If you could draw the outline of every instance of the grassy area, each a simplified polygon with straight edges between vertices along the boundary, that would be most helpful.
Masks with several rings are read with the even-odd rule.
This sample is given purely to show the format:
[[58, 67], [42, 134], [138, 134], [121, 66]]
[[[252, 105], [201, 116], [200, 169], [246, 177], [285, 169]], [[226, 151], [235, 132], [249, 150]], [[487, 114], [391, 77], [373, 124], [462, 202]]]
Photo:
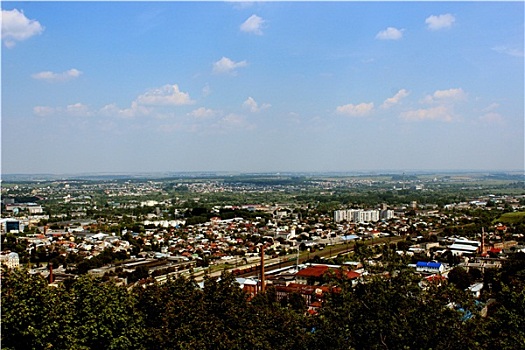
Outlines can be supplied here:
[[505, 213], [496, 221], [503, 223], [509, 224], [513, 224], [523, 222], [525, 222], [525, 212], [513, 212], [511, 213]]

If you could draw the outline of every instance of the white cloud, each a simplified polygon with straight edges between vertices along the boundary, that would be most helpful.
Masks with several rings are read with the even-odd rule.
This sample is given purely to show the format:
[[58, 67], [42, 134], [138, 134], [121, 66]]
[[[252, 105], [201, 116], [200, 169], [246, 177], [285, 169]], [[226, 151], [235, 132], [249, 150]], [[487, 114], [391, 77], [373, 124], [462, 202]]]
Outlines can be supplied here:
[[245, 118], [242, 116], [234, 114], [230, 114], [226, 116], [221, 120], [221, 124], [234, 125], [240, 125], [244, 123], [245, 122]]
[[251, 130], [256, 126], [249, 122], [245, 116], [233, 113], [225, 115], [220, 111], [200, 107], [191, 112], [186, 114], [187, 118], [175, 120], [171, 123], [161, 125], [158, 129], [159, 131], [168, 132], [173, 132], [180, 131], [192, 133], [209, 134], [223, 134], [230, 131], [241, 130]]
[[376, 36], [376, 39], [383, 40], [398, 40], [402, 38], [404, 29], [399, 29], [392, 27], [388, 27], [388, 28], [384, 30], [379, 32]]
[[202, 92], [203, 96], [209, 96], [211, 93], [211, 89], [208, 83], [205, 83], [207, 84], [203, 87]]
[[401, 89], [392, 97], [386, 99], [381, 106], [381, 107], [386, 109], [391, 107], [399, 103], [400, 103], [401, 100], [409, 95], [409, 93], [406, 89]]
[[163, 118], [167, 116], [162, 114], [158, 107], [186, 105], [194, 103], [190, 98], [188, 93], [181, 92], [176, 84], [172, 85], [167, 85], [151, 90], [139, 96], [131, 102], [130, 107], [126, 108], [120, 108], [115, 104], [108, 104], [97, 110], [90, 110], [88, 106], [80, 103], [69, 105], [65, 107], [56, 107], [56, 108], [41, 106], [33, 107], [33, 113], [40, 116], [57, 115], [82, 116], [89, 116], [96, 115], [110, 117], [133, 118], [143, 116], [151, 116], [157, 118]]
[[124, 118], [132, 118], [151, 114], [151, 109], [144, 106], [138, 104], [137, 101], [132, 101], [131, 106], [128, 108], [121, 109], [115, 104], [110, 104], [105, 106], [100, 110], [100, 114], [107, 116], [116, 116]]
[[177, 84], [171, 85], [167, 84], [159, 88], [153, 89], [138, 97], [136, 101], [141, 105], [162, 106], [173, 106], [186, 105], [194, 103], [191, 99], [188, 93], [181, 92]]
[[432, 15], [427, 18], [426, 17], [425, 23], [427, 24], [427, 28], [431, 30], [438, 30], [451, 27], [455, 21], [455, 17], [453, 15], [449, 14], [445, 14], [441, 15]]
[[437, 99], [461, 99], [465, 98], [465, 94], [463, 90], [460, 88], [453, 88], [455, 89], [442, 90], [438, 90], [434, 93], [434, 97]]
[[230, 73], [235, 74], [237, 68], [241, 68], [247, 66], [247, 62], [245, 61], [236, 62], [226, 57], [222, 57], [221, 59], [213, 64], [213, 72], [218, 74], [225, 73]]
[[351, 116], [364, 116], [368, 114], [372, 111], [374, 107], [374, 103], [363, 103], [356, 105], [350, 104], [339, 106], [336, 109], [336, 113]]
[[219, 121], [218, 125], [220, 129], [244, 129], [251, 130], [255, 128], [255, 125], [248, 123], [245, 117], [240, 115], [234, 114], [229, 114], [223, 118]]
[[429, 120], [449, 122], [453, 121], [455, 118], [453, 111], [456, 102], [466, 100], [467, 95], [462, 88], [453, 88], [446, 90], [437, 90], [431, 95], [427, 95], [421, 102], [427, 104], [433, 104], [433, 107], [407, 111], [401, 114], [401, 118], [407, 121], [418, 121]]
[[11, 10], [2, 10], [2, 16], [1, 37], [6, 47], [10, 48], [16, 45], [16, 41], [22, 41], [39, 34], [45, 29], [38, 21], [28, 19], [23, 12], [16, 9]]
[[256, 15], [251, 15], [245, 22], [241, 24], [240, 29], [240, 30], [244, 32], [251, 33], [259, 35], [263, 35], [262, 30], [263, 24], [266, 22], [262, 18]]
[[483, 111], [485, 113], [479, 117], [479, 121], [489, 124], [500, 124], [504, 123], [504, 118], [501, 114], [496, 111], [500, 106], [500, 104], [498, 103], [493, 103], [482, 109], [482, 113]]
[[524, 53], [523, 49], [513, 48], [512, 48], [505, 46], [496, 46], [498, 47], [493, 47], [492, 50], [497, 52], [515, 57], [524, 57]]
[[483, 109], [484, 112], [488, 112], [493, 111], [498, 108], [499, 108], [500, 104], [498, 103], [493, 103]]
[[32, 77], [33, 78], [38, 80], [42, 80], [50, 82], [59, 82], [66, 81], [77, 78], [82, 74], [82, 72], [74, 68], [67, 71], [60, 73], [56, 73], [49, 71], [45, 71], [33, 74]]
[[426, 109], [421, 109], [408, 111], [401, 114], [401, 118], [407, 121], [416, 121], [433, 120], [449, 122], [453, 120], [453, 117], [448, 108], [444, 106], [439, 106]]
[[247, 100], [243, 102], [243, 107], [249, 110], [254, 113], [271, 107], [271, 105], [269, 104], [262, 104], [260, 107], [258, 104], [252, 97], [248, 97], [248, 99]]
[[33, 112], [35, 115], [42, 116], [47, 116], [52, 115], [55, 113], [55, 109], [51, 107], [47, 106], [36, 106], [34, 107], [33, 108]]
[[116, 104], [109, 104], [107, 105], [106, 105], [100, 109], [100, 114], [104, 116], [112, 116], [118, 114], [120, 110]]
[[101, 115], [112, 116], [117, 116], [125, 118], [132, 118], [142, 116], [154, 115], [156, 117], [163, 117], [159, 113], [155, 114], [155, 107], [174, 106], [189, 105], [196, 102], [190, 99], [189, 93], [181, 92], [177, 84], [167, 84], [159, 88], [152, 89], [143, 94], [138, 96], [131, 104], [129, 108], [120, 109], [116, 104], [109, 104], [103, 107], [100, 111]]
[[453, 88], [446, 90], [439, 90], [435, 91], [433, 95], [428, 95], [424, 98], [423, 103], [445, 102], [450, 102], [460, 100], [464, 100], [467, 96], [463, 89], [459, 88]]
[[230, 2], [232, 5], [234, 9], [239, 10], [247, 9], [248, 8], [253, 7], [254, 3], [253, 1], [247, 1], [229, 0], [226, 2]]
[[44, 117], [53, 115], [58, 116], [84, 117], [89, 117], [94, 114], [92, 110], [87, 105], [80, 103], [76, 103], [74, 104], [68, 105], [64, 108], [65, 107], [59, 107], [55, 108], [47, 106], [35, 106], [33, 109], [33, 114]]
[[67, 106], [65, 111], [67, 115], [71, 116], [82, 117], [91, 116], [92, 114], [88, 106], [81, 103], [77, 103], [75, 104], [69, 105]]
[[192, 111], [193, 112], [188, 113], [188, 115], [194, 118], [200, 119], [204, 119], [211, 118], [217, 115], [219, 113], [218, 112], [211, 109], [207, 109], [203, 107], [201, 107], [197, 109]]
[[481, 116], [480, 119], [482, 122], [489, 123], [494, 123], [499, 124], [504, 122], [504, 119], [501, 114], [494, 112], [490, 112]]

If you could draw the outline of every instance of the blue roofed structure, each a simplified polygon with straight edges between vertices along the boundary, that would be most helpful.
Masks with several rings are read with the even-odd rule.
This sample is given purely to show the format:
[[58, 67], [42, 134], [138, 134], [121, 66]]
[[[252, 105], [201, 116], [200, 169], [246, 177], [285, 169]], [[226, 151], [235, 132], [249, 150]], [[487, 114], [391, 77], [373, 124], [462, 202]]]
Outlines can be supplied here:
[[349, 241], [359, 239], [359, 236], [355, 235], [344, 235], [346, 236], [341, 236], [341, 239], [344, 241]]
[[436, 262], [432, 262], [418, 261], [416, 265], [416, 270], [419, 272], [440, 273], [444, 272], [444, 265], [440, 263]]

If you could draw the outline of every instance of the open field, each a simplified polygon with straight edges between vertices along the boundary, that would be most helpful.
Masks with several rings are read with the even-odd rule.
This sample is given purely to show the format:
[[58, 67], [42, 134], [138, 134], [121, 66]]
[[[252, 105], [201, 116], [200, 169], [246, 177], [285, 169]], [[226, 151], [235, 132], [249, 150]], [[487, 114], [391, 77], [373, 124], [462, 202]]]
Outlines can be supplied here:
[[510, 213], [504, 213], [498, 220], [499, 222], [508, 224], [512, 224], [516, 223], [525, 222], [525, 212], [512, 212]]

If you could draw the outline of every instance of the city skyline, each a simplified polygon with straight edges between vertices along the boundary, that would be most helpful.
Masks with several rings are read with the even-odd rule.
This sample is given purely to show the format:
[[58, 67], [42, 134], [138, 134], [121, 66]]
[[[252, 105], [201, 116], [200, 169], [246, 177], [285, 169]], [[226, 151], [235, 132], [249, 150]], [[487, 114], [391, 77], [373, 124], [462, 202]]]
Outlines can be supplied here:
[[99, 173], [221, 171], [248, 172], [336, 172], [391, 170], [524, 170], [524, 3], [516, 2], [266, 2], [2, 2], [2, 173]]

